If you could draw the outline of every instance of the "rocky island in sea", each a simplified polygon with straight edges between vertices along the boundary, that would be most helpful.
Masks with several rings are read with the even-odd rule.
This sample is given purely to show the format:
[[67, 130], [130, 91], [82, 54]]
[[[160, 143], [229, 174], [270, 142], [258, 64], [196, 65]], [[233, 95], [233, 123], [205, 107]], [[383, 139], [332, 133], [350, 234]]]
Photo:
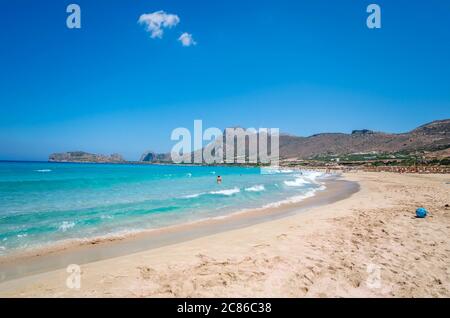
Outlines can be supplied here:
[[157, 153], [153, 151], [145, 151], [141, 156], [139, 161], [145, 163], [167, 163], [171, 162], [171, 157], [170, 153]]
[[87, 163], [123, 163], [127, 161], [119, 154], [104, 155], [100, 154], [94, 154], [81, 151], [72, 151], [74, 152], [54, 153], [49, 156], [49, 162], [64, 162]]

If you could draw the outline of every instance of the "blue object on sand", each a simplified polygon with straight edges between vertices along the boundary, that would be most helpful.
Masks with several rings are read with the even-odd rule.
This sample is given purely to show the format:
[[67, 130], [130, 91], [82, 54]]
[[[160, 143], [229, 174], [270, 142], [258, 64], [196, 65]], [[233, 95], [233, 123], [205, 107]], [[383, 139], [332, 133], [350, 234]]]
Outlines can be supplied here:
[[419, 207], [416, 211], [416, 216], [419, 218], [424, 218], [426, 217], [428, 213], [426, 209], [421, 207], [420, 209]]

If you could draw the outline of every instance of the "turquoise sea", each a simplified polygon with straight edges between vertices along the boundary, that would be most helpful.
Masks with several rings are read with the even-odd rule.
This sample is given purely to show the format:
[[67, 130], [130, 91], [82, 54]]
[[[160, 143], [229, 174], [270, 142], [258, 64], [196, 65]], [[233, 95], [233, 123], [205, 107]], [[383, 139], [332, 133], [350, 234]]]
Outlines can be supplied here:
[[[246, 209], [276, 206], [286, 202], [300, 201], [305, 198], [324, 188], [316, 179], [322, 175], [316, 172], [234, 167], [213, 167], [191, 166], [87, 164], [32, 162], [0, 162], [0, 255], [49, 245], [67, 240], [88, 239], [112, 235], [119, 235], [209, 218], [220, 217]], [[217, 175], [222, 176], [223, 184], [216, 184]]]

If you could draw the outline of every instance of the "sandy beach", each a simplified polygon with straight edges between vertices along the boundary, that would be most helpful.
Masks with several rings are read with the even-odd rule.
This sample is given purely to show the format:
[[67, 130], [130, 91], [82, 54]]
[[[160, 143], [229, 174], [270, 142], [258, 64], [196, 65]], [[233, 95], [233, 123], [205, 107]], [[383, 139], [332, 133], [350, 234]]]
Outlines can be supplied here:
[[[364, 172], [352, 172], [344, 175], [345, 180], [356, 182], [360, 185], [360, 190], [349, 197], [336, 202], [312, 208], [280, 218], [164, 246], [81, 265], [81, 288], [72, 290], [65, 285], [69, 274], [63, 269], [7, 281], [0, 284], [0, 296], [5, 297], [450, 297], [450, 208], [445, 204], [450, 204], [450, 175], [431, 175]], [[414, 210], [422, 206], [429, 210], [430, 214], [426, 219], [416, 219]]]

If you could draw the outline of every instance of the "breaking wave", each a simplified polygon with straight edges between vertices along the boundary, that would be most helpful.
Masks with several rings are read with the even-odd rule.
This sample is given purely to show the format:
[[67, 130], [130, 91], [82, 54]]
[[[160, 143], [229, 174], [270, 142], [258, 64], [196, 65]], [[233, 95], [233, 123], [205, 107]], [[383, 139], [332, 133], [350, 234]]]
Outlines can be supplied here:
[[257, 185], [247, 188], [245, 188], [245, 191], [250, 192], [258, 192], [265, 191], [265, 189], [264, 185]]

